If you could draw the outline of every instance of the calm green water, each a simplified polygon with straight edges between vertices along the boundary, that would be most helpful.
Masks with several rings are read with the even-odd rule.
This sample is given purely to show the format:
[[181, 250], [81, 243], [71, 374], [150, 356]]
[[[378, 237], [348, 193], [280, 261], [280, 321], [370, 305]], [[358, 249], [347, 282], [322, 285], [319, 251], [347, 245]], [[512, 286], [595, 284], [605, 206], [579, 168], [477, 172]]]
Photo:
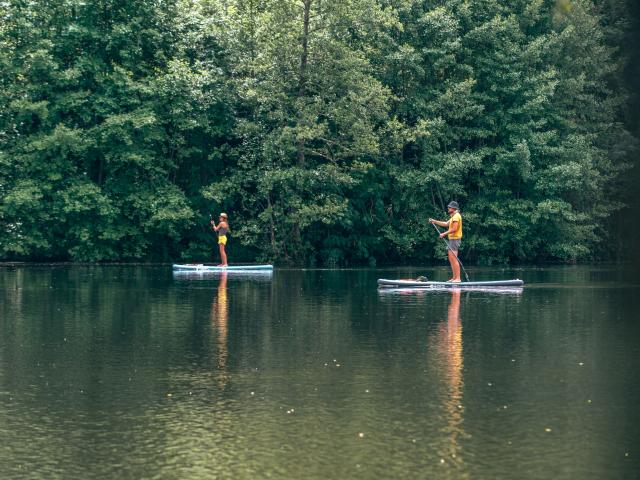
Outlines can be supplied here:
[[376, 278], [414, 277], [419, 274], [446, 280], [446, 269], [326, 271], [275, 271], [272, 276], [176, 276], [164, 267], [37, 267], [0, 268], [0, 470], [2, 478], [323, 479], [421, 478], [484, 479], [636, 479], [640, 471], [640, 320], [640, 289], [633, 273], [599, 266], [509, 270], [468, 270], [473, 279], [522, 278], [528, 285], [522, 290], [499, 292], [377, 291]]

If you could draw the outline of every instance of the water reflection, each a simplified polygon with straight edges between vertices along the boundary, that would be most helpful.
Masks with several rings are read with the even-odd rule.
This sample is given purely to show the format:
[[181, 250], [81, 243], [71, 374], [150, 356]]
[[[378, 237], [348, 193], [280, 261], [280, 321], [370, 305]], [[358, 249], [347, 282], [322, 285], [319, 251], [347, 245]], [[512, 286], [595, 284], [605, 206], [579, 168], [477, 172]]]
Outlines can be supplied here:
[[242, 270], [220, 271], [182, 271], [174, 270], [172, 273], [174, 280], [186, 280], [207, 279], [205, 280], [220, 278], [224, 276], [226, 280], [227, 275], [232, 275], [234, 279], [250, 280], [257, 281], [271, 281], [273, 274], [273, 270], [267, 270], [243, 271]]
[[[638, 290], [610, 288], [622, 278], [616, 273], [592, 283], [581, 280], [592, 270], [580, 268], [574, 277], [564, 270], [525, 271], [526, 295], [456, 290], [376, 291], [377, 271], [278, 271], [274, 276], [203, 274], [169, 275], [166, 267], [76, 267], [0, 269], [0, 463], [4, 478], [46, 477], [209, 478], [450, 478], [542, 478], [555, 471], [563, 478], [635, 478], [639, 469], [633, 446], [638, 445], [639, 387], [631, 380], [640, 367], [637, 342], [640, 335]], [[515, 275], [485, 270], [485, 278], [508, 278]]]
[[461, 440], [468, 437], [462, 425], [464, 420], [463, 391], [464, 384], [463, 377], [463, 370], [464, 362], [463, 358], [462, 325], [460, 317], [460, 311], [461, 289], [452, 289], [450, 293], [450, 301], [448, 306], [446, 322], [441, 322], [430, 336], [429, 343], [434, 345], [438, 358], [437, 365], [445, 370], [445, 390], [443, 398], [443, 403], [445, 424], [441, 429], [446, 442], [439, 450], [442, 461], [456, 470], [456, 478], [468, 478], [468, 475], [460, 471], [463, 466]]
[[217, 373], [218, 385], [220, 389], [224, 389], [227, 384], [229, 379], [229, 375], [227, 371], [228, 349], [228, 308], [227, 285], [227, 273], [223, 272], [219, 274], [219, 282], [216, 295], [213, 301], [211, 311], [211, 322], [212, 328], [217, 335]]

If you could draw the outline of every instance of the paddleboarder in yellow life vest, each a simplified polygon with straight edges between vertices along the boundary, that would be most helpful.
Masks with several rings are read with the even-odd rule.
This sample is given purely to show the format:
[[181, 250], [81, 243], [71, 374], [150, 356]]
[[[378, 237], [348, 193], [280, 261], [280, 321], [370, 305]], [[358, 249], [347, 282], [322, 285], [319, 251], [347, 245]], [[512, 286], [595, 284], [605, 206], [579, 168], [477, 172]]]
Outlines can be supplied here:
[[448, 229], [440, 234], [440, 238], [448, 237], [447, 243], [448, 245], [448, 257], [453, 273], [453, 277], [448, 281], [457, 283], [461, 282], [460, 273], [460, 264], [457, 257], [462, 237], [462, 218], [459, 209], [459, 204], [455, 201], [451, 201], [447, 206], [450, 217], [449, 221], [438, 221], [429, 217], [429, 223], [444, 227], [448, 227]]
[[219, 222], [217, 226], [214, 220], [211, 220], [211, 224], [213, 229], [218, 235], [218, 242], [221, 260], [220, 266], [224, 267], [228, 266], [226, 253], [225, 248], [227, 241], [227, 237], [226, 235], [229, 230], [228, 217], [226, 213], [221, 213], [219, 217]]

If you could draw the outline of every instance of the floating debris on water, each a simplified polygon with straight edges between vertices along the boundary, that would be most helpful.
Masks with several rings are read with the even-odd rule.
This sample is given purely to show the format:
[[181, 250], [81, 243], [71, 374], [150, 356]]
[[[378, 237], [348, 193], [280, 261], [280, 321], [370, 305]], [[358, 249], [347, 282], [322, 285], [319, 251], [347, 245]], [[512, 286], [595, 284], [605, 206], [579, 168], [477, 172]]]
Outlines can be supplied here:
[[166, 396], [168, 397], [172, 397], [172, 393], [167, 393]]
[[551, 428], [547, 427], [545, 428], [545, 432], [551, 432], [552, 430]]
[[585, 364], [582, 362], [580, 362], [579, 365], [582, 366]]
[[252, 395], [255, 395], [255, 392], [251, 391], [250, 394], [250, 395], [254, 396]]
[[492, 383], [490, 382], [487, 383], [488, 386], [492, 386]]
[[365, 393], [369, 393], [370, 392], [369, 389], [365, 389]]
[[359, 432], [361, 433], [358, 433], [359, 438], [363, 438], [364, 437], [364, 433], [363, 432]]

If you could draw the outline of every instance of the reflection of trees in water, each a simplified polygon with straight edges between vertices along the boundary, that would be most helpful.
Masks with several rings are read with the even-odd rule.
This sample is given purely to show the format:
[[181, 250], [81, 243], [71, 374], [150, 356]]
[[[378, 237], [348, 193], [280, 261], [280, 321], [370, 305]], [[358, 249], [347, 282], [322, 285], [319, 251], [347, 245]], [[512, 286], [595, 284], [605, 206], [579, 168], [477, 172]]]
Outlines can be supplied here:
[[228, 357], [228, 348], [227, 344], [228, 338], [228, 308], [227, 285], [227, 273], [223, 272], [220, 277], [216, 296], [213, 302], [211, 312], [211, 320], [212, 326], [217, 332], [217, 364], [218, 370], [217, 375], [219, 387], [224, 389], [229, 379], [229, 375], [226, 368]]
[[468, 478], [468, 473], [461, 471], [463, 465], [461, 440], [467, 437], [463, 427], [464, 417], [464, 408], [462, 404], [463, 390], [464, 385], [463, 374], [462, 325], [460, 319], [460, 302], [461, 290], [452, 289], [450, 303], [448, 307], [447, 321], [442, 323], [435, 332], [431, 339], [435, 344], [440, 367], [444, 370], [446, 385], [443, 407], [445, 424], [441, 429], [446, 439], [446, 443], [440, 448], [438, 453], [447, 464], [455, 467], [455, 472], [450, 472], [457, 478]]
[[[611, 333], [611, 319], [632, 311], [628, 290], [595, 290], [587, 288], [531, 289], [521, 296], [479, 293], [425, 292], [383, 296], [370, 289], [376, 282], [358, 272], [283, 272], [274, 277], [272, 283], [230, 279], [228, 290], [224, 279], [214, 277], [170, 282], [153, 272], [133, 282], [128, 279], [130, 269], [102, 268], [100, 276], [76, 267], [43, 272], [34, 269], [0, 274], [1, 298], [0, 384], [4, 390], [21, 393], [21, 402], [14, 402], [8, 424], [46, 458], [69, 464], [77, 439], [95, 438], [95, 428], [88, 427], [85, 420], [104, 414], [111, 431], [123, 430], [94, 440], [97, 449], [111, 452], [106, 460], [98, 455], [94, 472], [114, 464], [135, 464], [142, 456], [111, 442], [126, 434], [127, 445], [171, 458], [174, 452], [187, 452], [179, 463], [215, 469], [236, 464], [226, 458], [253, 446], [248, 432], [235, 429], [252, 423], [263, 447], [273, 442], [292, 443], [292, 429], [302, 424], [281, 422], [271, 413], [287, 399], [298, 398], [315, 408], [308, 420], [318, 434], [300, 441], [301, 450], [312, 447], [327, 455], [343, 415], [366, 427], [364, 441], [371, 441], [378, 421], [389, 449], [399, 453], [389, 467], [401, 479], [415, 463], [424, 465], [425, 478], [462, 478], [472, 468], [477, 477], [492, 470], [489, 465], [501, 454], [478, 442], [494, 439], [496, 422], [509, 422], [499, 432], [521, 433], [531, 426], [480, 403], [468, 411], [457, 408], [485, 395], [479, 388], [489, 366], [500, 368], [504, 359], [519, 358], [517, 363], [504, 373], [504, 395], [515, 402], [543, 398], [546, 407], [562, 412], [566, 405], [585, 401], [583, 387], [569, 392], [564, 384], [549, 383], [547, 376], [561, 370], [566, 382], [587, 386], [596, 380], [610, 387], [603, 399], [624, 399], [618, 384], [601, 377], [585, 377], [585, 367], [575, 367], [589, 349], [617, 346], [631, 352], [623, 337]], [[575, 422], [576, 431], [589, 433], [593, 427], [605, 438], [622, 441], [625, 433]], [[249, 387], [269, 394], [261, 405], [276, 407], [257, 409], [242, 399]], [[607, 367], [593, 371], [598, 376], [615, 370], [614, 359], [621, 358], [599, 350], [597, 359]], [[408, 435], [418, 438], [415, 450], [393, 442]], [[171, 391], [173, 398], [159, 403], [166, 416], [148, 407]], [[328, 371], [323, 362], [347, 358], [342, 367]], [[261, 374], [245, 374], [245, 366], [260, 366]], [[634, 332], [629, 322], [618, 321], [624, 332]], [[462, 342], [461, 313], [465, 313], [464, 352]], [[433, 467], [435, 453], [447, 463]], [[69, 424], [79, 433], [69, 440]], [[603, 446], [594, 442], [587, 456]], [[471, 453], [488, 455], [481, 463]], [[402, 410], [392, 400], [405, 400]], [[194, 442], [186, 450], [183, 439]], [[464, 430], [475, 433], [469, 441]]]

